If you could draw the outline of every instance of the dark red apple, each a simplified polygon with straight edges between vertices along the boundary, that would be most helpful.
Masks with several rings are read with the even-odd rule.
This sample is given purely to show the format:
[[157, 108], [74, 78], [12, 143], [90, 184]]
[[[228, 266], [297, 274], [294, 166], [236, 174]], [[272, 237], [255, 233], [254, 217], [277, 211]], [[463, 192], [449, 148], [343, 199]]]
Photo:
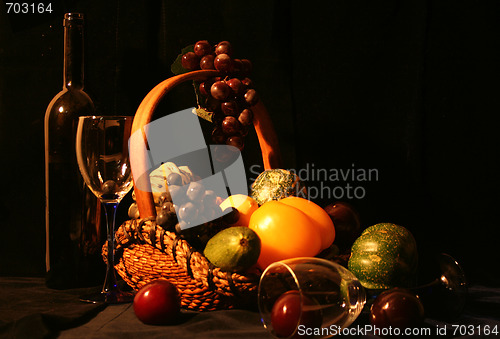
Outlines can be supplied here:
[[318, 304], [312, 299], [305, 295], [301, 296], [299, 291], [294, 290], [283, 293], [276, 301], [271, 311], [271, 323], [274, 333], [277, 337], [283, 337], [287, 338], [294, 334], [299, 325], [302, 325], [306, 328], [319, 328], [322, 324], [322, 315], [321, 310], [317, 308]]
[[343, 202], [335, 202], [323, 208], [327, 212], [334, 224], [336, 234], [335, 243], [339, 248], [341, 252], [350, 249], [354, 242], [361, 233], [360, 220], [358, 213], [350, 204]]
[[166, 280], [162, 279], [158, 279], [147, 284], [140, 289], [134, 298], [133, 307], [136, 315], [143, 323], [153, 325], [158, 325], [175, 323], [178, 319], [180, 312], [180, 298], [178, 290], [173, 284]]
[[374, 301], [370, 310], [370, 324], [379, 328], [389, 328], [389, 327], [402, 329], [409, 328], [415, 328], [421, 326], [424, 320], [424, 308], [421, 302], [417, 296], [409, 290], [401, 288], [393, 288], [381, 293]]

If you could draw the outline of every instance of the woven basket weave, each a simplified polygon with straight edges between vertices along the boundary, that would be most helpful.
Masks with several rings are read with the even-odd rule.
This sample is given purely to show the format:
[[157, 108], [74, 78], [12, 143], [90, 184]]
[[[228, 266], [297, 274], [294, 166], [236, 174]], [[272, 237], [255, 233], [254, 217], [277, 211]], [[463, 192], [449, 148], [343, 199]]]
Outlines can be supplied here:
[[[116, 242], [115, 267], [119, 275], [136, 291], [149, 282], [161, 278], [167, 279], [177, 287], [180, 293], [182, 307], [198, 311], [207, 311], [254, 305], [259, 277], [258, 272], [241, 274], [224, 272], [214, 266], [199, 252], [193, 249], [188, 242], [172, 232], [166, 231], [155, 223], [156, 212], [151, 192], [140, 190], [134, 182], [134, 190], [141, 220], [128, 220], [115, 231]], [[165, 94], [177, 85], [185, 81], [193, 80], [202, 81], [221, 74], [215, 71], [204, 70], [191, 72], [169, 78], [153, 88], [143, 100], [135, 115], [131, 133], [141, 130], [144, 136], [144, 142], [147, 142], [147, 135], [144, 128], [151, 120], [155, 109]], [[265, 169], [279, 168], [281, 160], [276, 136], [267, 111], [261, 102], [252, 108], [254, 115], [254, 125], [260, 145]], [[131, 142], [130, 160], [132, 167], [146, 166], [147, 156], [141, 147], [137, 147]], [[105, 245], [103, 251], [104, 258], [108, 247]]]
[[[199, 311], [207, 311], [237, 307], [244, 307], [254, 304], [259, 276], [258, 272], [245, 275], [225, 272], [215, 267], [200, 253], [196, 251], [183, 239], [173, 232], [166, 231], [161, 227], [157, 226], [155, 220], [145, 219], [125, 221], [116, 232], [116, 257], [115, 268], [124, 281], [133, 288], [137, 290], [149, 282], [161, 278], [167, 279], [176, 285], [180, 293], [182, 307]], [[102, 251], [106, 254], [106, 246]]]

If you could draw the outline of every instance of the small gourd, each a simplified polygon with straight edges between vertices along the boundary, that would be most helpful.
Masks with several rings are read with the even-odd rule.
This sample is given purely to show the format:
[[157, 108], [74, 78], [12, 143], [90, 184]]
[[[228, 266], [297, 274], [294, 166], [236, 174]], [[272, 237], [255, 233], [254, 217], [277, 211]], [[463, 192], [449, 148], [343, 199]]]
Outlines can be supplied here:
[[396, 287], [410, 287], [413, 282], [417, 267], [418, 256], [416, 243], [412, 234], [405, 228], [396, 224], [386, 223], [379, 223], [364, 230], [354, 243], [351, 250], [351, 255], [348, 262], [348, 268], [359, 280], [365, 288], [374, 289], [386, 289]]
[[203, 252], [205, 256], [210, 262], [224, 271], [235, 272], [242, 272], [255, 265], [260, 255], [261, 243], [260, 239], [256, 233], [250, 228], [242, 226], [235, 226], [224, 229], [219, 232], [209, 240]]
[[304, 185], [297, 174], [284, 169], [271, 169], [261, 172], [252, 185], [252, 189], [251, 196], [259, 205], [263, 205], [265, 202], [273, 200], [279, 200], [288, 196], [300, 196], [306, 199], [306, 189]]

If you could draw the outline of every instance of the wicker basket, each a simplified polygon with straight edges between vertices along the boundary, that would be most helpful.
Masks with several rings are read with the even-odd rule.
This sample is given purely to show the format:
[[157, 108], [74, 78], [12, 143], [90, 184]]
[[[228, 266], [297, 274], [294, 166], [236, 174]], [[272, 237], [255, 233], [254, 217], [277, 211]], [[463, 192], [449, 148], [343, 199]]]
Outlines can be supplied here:
[[[210, 264], [205, 257], [173, 232], [166, 231], [155, 223], [156, 212], [151, 192], [138, 189], [138, 185], [134, 184], [134, 190], [141, 220], [128, 220], [116, 230], [116, 242], [115, 267], [119, 275], [133, 288], [137, 290], [149, 282], [159, 278], [164, 278], [176, 285], [180, 293], [182, 307], [198, 311], [206, 311], [254, 305], [259, 276], [259, 272], [242, 274], [224, 272]], [[159, 84], [144, 98], [135, 115], [132, 129], [132, 133], [142, 129], [145, 143], [147, 138], [144, 128], [151, 120], [155, 109], [165, 94], [180, 83], [192, 80], [202, 81], [220, 75], [217, 71], [203, 70], [185, 73], [168, 79]], [[279, 168], [281, 160], [276, 136], [267, 111], [261, 102], [252, 108], [254, 115], [254, 125], [259, 141], [265, 169]], [[134, 145], [131, 141], [130, 150], [131, 168], [145, 168], [147, 161], [147, 155], [141, 147]], [[104, 255], [108, 246], [103, 246]]]

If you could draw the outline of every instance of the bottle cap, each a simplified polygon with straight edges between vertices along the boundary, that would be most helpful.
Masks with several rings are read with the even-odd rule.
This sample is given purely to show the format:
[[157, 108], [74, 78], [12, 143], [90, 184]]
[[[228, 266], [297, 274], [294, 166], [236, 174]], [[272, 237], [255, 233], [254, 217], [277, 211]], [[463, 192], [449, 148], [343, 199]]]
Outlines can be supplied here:
[[65, 13], [64, 16], [64, 26], [71, 24], [82, 24], [84, 19], [84, 17], [83, 13]]

